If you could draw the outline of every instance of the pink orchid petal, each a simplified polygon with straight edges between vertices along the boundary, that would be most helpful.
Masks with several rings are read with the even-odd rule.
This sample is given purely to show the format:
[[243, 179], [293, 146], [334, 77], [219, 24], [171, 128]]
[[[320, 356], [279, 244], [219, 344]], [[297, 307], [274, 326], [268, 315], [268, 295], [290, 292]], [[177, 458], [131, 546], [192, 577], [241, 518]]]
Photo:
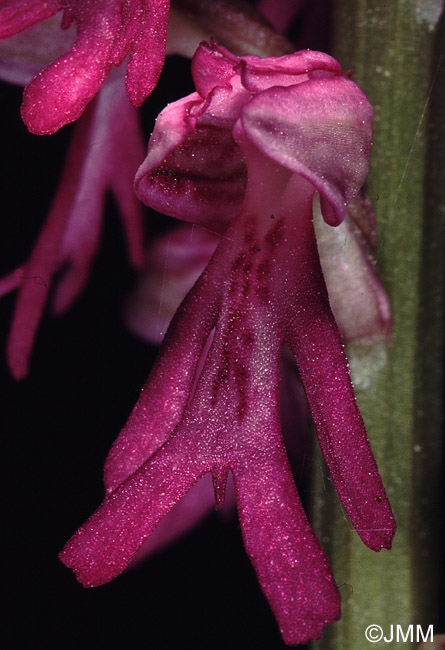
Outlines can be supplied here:
[[195, 93], [168, 106], [158, 118], [145, 160], [136, 174], [135, 187], [138, 197], [152, 208], [174, 217], [208, 226], [218, 231], [223, 230], [228, 220], [234, 217], [242, 202], [246, 183], [246, 171], [237, 145], [229, 128], [225, 125], [200, 123], [195, 129], [196, 118], [190, 116], [200, 97]]
[[[60, 182], [44, 227], [28, 262], [24, 266], [15, 310], [8, 343], [8, 362], [15, 378], [23, 378], [28, 372], [29, 359], [36, 333], [56, 271], [63, 271], [54, 288], [52, 307], [54, 312], [60, 314], [70, 306], [81, 292], [89, 276], [91, 266], [99, 245], [102, 224], [105, 193], [109, 189], [116, 195], [124, 223], [130, 260], [137, 267], [143, 264], [143, 237], [141, 205], [134, 196], [132, 180], [142, 153], [142, 145], [136, 111], [129, 103], [122, 84], [116, 80], [107, 84], [76, 126]], [[131, 153], [126, 149], [131, 144]]]
[[[321, 383], [323, 391], [321, 442], [333, 432], [338, 436], [338, 409], [347, 416], [351, 441], [345, 444], [349, 455], [346, 459], [341, 445], [345, 438], [332, 442], [333, 450], [323, 448], [345, 505], [356, 524], [370, 521], [365, 509], [370, 508], [374, 524], [385, 525], [386, 498], [375, 467], [366, 461], [364, 469], [374, 472], [359, 494], [364, 503], [358, 501], [342, 481], [361, 474], [362, 469], [346, 467], [351, 457], [368, 461], [370, 452], [355, 401], [347, 399], [344, 407], [336, 405], [352, 394], [345, 358], [333, 358], [342, 347], [329, 307], [319, 266], [311, 217], [312, 199], [315, 189], [306, 182], [267, 160], [249, 160], [254, 147], [248, 140], [242, 145], [249, 162], [249, 186], [243, 213], [230, 225], [206, 270], [184, 302], [169, 329], [156, 366], [127, 425], [112, 450], [106, 471], [111, 494], [62, 551], [61, 560], [74, 571], [84, 585], [98, 585], [112, 579], [127, 566], [136, 550], [199, 478], [211, 471], [218, 505], [223, 501], [228, 470], [234, 473], [241, 524], [248, 550], [286, 641], [297, 642], [320, 636], [322, 626], [338, 616], [338, 595], [324, 556], [308, 526], [291, 480], [279, 428], [278, 392], [280, 355], [283, 343], [289, 339], [297, 359], [317, 424], [318, 412], [311, 399]], [[327, 322], [328, 360], [342, 373], [341, 400], [335, 390], [337, 380], [323, 366], [325, 338], [309, 340], [310, 355], [300, 333], [318, 325]], [[212, 343], [199, 374], [198, 360], [210, 328], [215, 324], [216, 310], [219, 314]], [[257, 192], [261, 173], [275, 181], [271, 190], [262, 195]], [[360, 531], [367, 543], [387, 541], [388, 532], [374, 531], [374, 538]], [[287, 187], [275, 218], [271, 218], [270, 209], [282, 191], [282, 184]], [[381, 511], [376, 514], [373, 500], [375, 485], [380, 484]], [[315, 307], [311, 312], [306, 304], [316, 291]], [[354, 455], [351, 446], [358, 441], [362, 448]], [[310, 377], [315, 368], [319, 379]], [[307, 576], [310, 567], [316, 575]]]
[[75, 7], [75, 16], [78, 28], [78, 36], [74, 45], [67, 53], [51, 64], [28, 84], [24, 92], [21, 112], [24, 121], [32, 132], [38, 134], [48, 134], [53, 133], [66, 123], [77, 120], [103, 84], [111, 67], [110, 59], [120, 23], [120, 16], [118, 4], [107, 0], [98, 0], [92, 4], [91, 0], [84, 3], [72, 3]]
[[318, 78], [324, 75], [342, 75], [341, 67], [336, 60], [326, 54], [309, 50], [303, 50], [293, 54], [265, 59], [258, 57], [250, 56], [242, 57], [240, 64], [241, 81], [250, 92], [260, 92], [274, 86], [280, 86], [284, 87], [300, 83], [310, 78], [315, 74]]
[[[234, 222], [215, 253], [201, 281], [196, 284], [171, 326], [163, 345], [164, 354], [159, 364], [171, 353], [173, 341], [182, 360], [182, 370], [191, 364], [183, 361], [190, 352], [188, 327], [201, 330], [201, 344], [194, 349], [193, 373], [197, 373], [196, 358], [202, 348], [202, 335], [213, 321], [205, 322], [207, 315], [197, 308], [192, 311], [193, 323], [188, 324], [186, 307], [190, 297], [209, 301], [209, 292], [223, 282], [224, 300], [218, 299], [220, 314], [214, 338], [193, 394], [188, 380], [188, 401], [183, 399], [175, 431], [155, 453], [144, 443], [148, 428], [152, 442], [164, 424], [164, 418], [158, 418], [158, 398], [165, 409], [167, 389], [178, 391], [177, 379], [171, 375], [178, 365], [171, 357], [163, 373], [155, 370], [132, 416], [136, 436], [127, 447], [128, 432], [124, 429], [120, 454], [127, 465], [127, 472], [136, 471], [123, 481], [62, 551], [61, 559], [75, 571], [82, 584], [100, 584], [111, 579], [125, 567], [136, 549], [197, 478], [211, 470], [217, 494], [217, 504], [223, 501], [227, 471], [234, 471], [242, 525], [248, 549], [286, 638], [303, 640], [320, 635], [322, 625], [338, 616], [338, 596], [325, 558], [308, 526], [291, 481], [279, 429], [278, 394], [280, 345], [280, 326], [271, 316], [265, 300], [257, 305], [257, 285], [248, 279], [245, 267], [272, 254], [273, 238], [264, 232], [263, 256], [254, 239], [261, 233], [253, 226], [248, 209], [247, 214]], [[253, 522], [255, 513], [275, 516], [270, 522]], [[317, 576], [307, 585], [307, 567], [316, 566]], [[147, 458], [145, 464], [130, 466], [136, 453]], [[310, 618], [306, 610], [315, 597], [321, 599], [320, 607], [312, 605]], [[285, 182], [289, 175], [285, 170], [280, 181]], [[255, 490], [249, 498], [245, 486]], [[145, 397], [150, 387], [151, 404]], [[264, 210], [267, 215], [270, 207], [265, 201]], [[287, 303], [281, 309], [287, 313]]]
[[338, 75], [342, 74], [341, 67], [336, 60], [326, 54], [309, 50], [304, 50], [283, 56], [263, 58], [251, 55], [240, 57], [236, 57], [224, 47], [212, 41], [212, 44], [202, 43], [197, 50], [192, 62], [192, 73], [196, 88], [200, 95], [205, 99], [218, 86], [224, 86], [231, 82], [234, 76], [239, 74], [243, 85], [249, 92], [258, 92], [274, 86], [287, 86], [307, 80], [308, 76], [315, 72], [319, 74], [323, 72]]
[[110, 189], [117, 198], [121, 216], [125, 230], [129, 261], [136, 267], [142, 267], [144, 258], [142, 212], [141, 207], [132, 190], [132, 178], [142, 155], [142, 145], [137, 114], [128, 101], [121, 84], [116, 81], [105, 85], [98, 97], [88, 137], [87, 153], [84, 159], [82, 175], [78, 186], [67, 229], [65, 233], [61, 255], [65, 267], [55, 291], [53, 306], [55, 313], [63, 313], [77, 298], [89, 277], [91, 267], [98, 249], [102, 226], [104, 201], [106, 190]]
[[60, 554], [61, 560], [75, 571], [77, 579], [85, 586], [97, 586], [111, 580], [124, 570], [144, 541], [154, 530], [159, 522], [202, 476], [209, 472], [212, 462], [212, 457], [208, 455], [208, 446], [203, 433], [201, 437], [202, 443], [197, 451], [196, 444], [196, 437], [191, 438], [183, 431], [181, 435], [173, 436], [141, 467], [110, 494], [99, 508], [69, 541]]
[[[363, 183], [367, 170], [367, 154], [370, 146], [372, 112], [366, 98], [356, 85], [346, 79], [318, 77], [307, 81], [307, 75], [334, 75], [342, 70], [330, 56], [308, 51], [279, 58], [272, 58], [265, 63], [259, 57], [245, 57], [238, 59], [219, 46], [202, 44], [194, 57], [195, 77], [202, 75], [200, 92], [209, 91], [205, 101], [200, 101], [196, 93], [167, 107], [160, 116], [144, 162], [137, 173], [135, 185], [139, 198], [150, 206], [166, 214], [221, 230], [239, 212], [245, 188], [245, 174], [243, 161], [231, 132], [240, 113], [244, 129], [259, 147], [289, 169], [306, 176], [321, 192], [323, 213], [327, 221], [339, 223], [344, 216], [345, 205], [357, 192]], [[222, 68], [214, 82], [224, 84], [210, 88], [210, 77], [203, 66], [206, 61], [210, 68]], [[250, 93], [240, 82], [249, 75], [253, 90], [274, 85], [253, 98]], [[344, 155], [339, 161], [332, 147], [325, 144], [323, 138], [328, 142], [335, 137]], [[358, 126], [356, 105], [362, 102], [364, 119]], [[356, 153], [361, 163], [348, 166], [350, 152]], [[293, 86], [288, 88], [275, 87], [276, 82], [291, 83], [293, 78]], [[318, 113], [313, 110], [313, 89], [317, 96]], [[313, 127], [316, 121], [323, 122], [323, 133]], [[339, 129], [339, 120], [344, 122], [344, 129]], [[328, 202], [333, 204], [334, 216]], [[235, 61], [241, 61], [234, 70]], [[319, 151], [324, 146], [327, 152]]]
[[210, 299], [202, 287], [206, 280], [205, 276], [200, 278], [181, 306], [171, 324], [161, 348], [162, 353], [158, 358], [138, 401], [126, 425], [110, 450], [104, 469], [104, 481], [108, 491], [112, 491], [148, 459], [165, 442], [180, 419], [184, 408], [191, 393], [199, 357], [214, 325], [218, 298], [217, 288]]
[[0, 7], [0, 39], [7, 39], [18, 33], [30, 28], [40, 22], [49, 18], [61, 10], [61, 4], [59, 0], [48, 0], [44, 2], [40, 0], [2, 0]]
[[[371, 116], [368, 102], [352, 82], [334, 76], [337, 70], [320, 55], [320, 67], [297, 75], [293, 86], [266, 89], [253, 96], [241, 83], [241, 74], [250, 66], [246, 58], [230, 72], [235, 57], [214, 46], [199, 52], [203, 62], [207, 54], [224, 83], [209, 88], [210, 77], [204, 73], [201, 88], [209, 90], [205, 98], [191, 96], [168, 108], [159, 121], [145, 161], [137, 173], [136, 189], [147, 205], [160, 205], [168, 213], [196, 220], [213, 224], [209, 207], [224, 214], [225, 189], [232, 180], [225, 162], [215, 166], [215, 148], [232, 152], [229, 169], [242, 168], [247, 177], [243, 203], [224, 215], [230, 222], [205, 271], [186, 297], [169, 328], [158, 361], [127, 424], [112, 449], [104, 469], [108, 495], [98, 510], [68, 543], [60, 556], [85, 585], [106, 583], [124, 569], [144, 540], [200, 478], [211, 473], [217, 509], [224, 502], [228, 472], [234, 475], [240, 519], [246, 546], [286, 641], [296, 643], [320, 636], [322, 627], [339, 615], [338, 595], [324, 555], [308, 525], [291, 478], [280, 430], [280, 370], [283, 353], [288, 345], [297, 362], [325, 457], [344, 507], [365, 543], [375, 550], [390, 546], [395, 525], [354, 397], [338, 328], [332, 315], [320, 265], [312, 219], [313, 197], [319, 189], [325, 220], [338, 223], [344, 216], [344, 206], [360, 188], [366, 172], [371, 133]], [[200, 185], [222, 189], [218, 197], [199, 196]], [[269, 73], [265, 68], [253, 71], [263, 83]], [[277, 78], [288, 82], [287, 72], [276, 70]], [[290, 61], [270, 63], [286, 69]]]
[[30, 355], [39, 323], [48, 297], [48, 291], [54, 274], [58, 268], [60, 251], [67, 222], [76, 193], [76, 184], [81, 174], [84, 155], [86, 150], [83, 135], [89, 128], [88, 116], [78, 127], [79, 139], [74, 147], [70, 147], [58, 190], [54, 198], [46, 221], [29, 260], [23, 268], [23, 281], [20, 287], [7, 346], [7, 357], [9, 366], [14, 377], [20, 379], [27, 375]]
[[[7, 39], [64, 10], [62, 27], [68, 27], [74, 22], [77, 28], [77, 37], [70, 49], [44, 68], [26, 87], [23, 95], [22, 116], [30, 131], [37, 134], [52, 134], [65, 124], [76, 120], [102, 86], [113, 65], [119, 66], [128, 55], [127, 78], [126, 82], [129, 98], [138, 107], [151, 92], [158, 81], [165, 57], [169, 0], [135, 0], [131, 2], [120, 0], [61, 0], [43, 3], [28, 1], [6, 2], [6, 6], [0, 7], [0, 38]], [[21, 80], [30, 68], [29, 61], [21, 61], [19, 57], [17, 75]], [[40, 45], [36, 43], [36, 51], [41, 59]], [[35, 35], [30, 35], [31, 42]]]
[[[367, 546], [377, 552], [382, 548], [390, 548], [395, 531], [394, 520], [366, 434], [365, 428], [356, 404], [341, 340], [332, 315], [328, 311], [328, 299], [322, 283], [322, 277], [320, 268], [319, 294], [315, 294], [300, 304], [301, 310], [295, 316], [298, 328], [289, 341], [297, 362], [322, 450], [339, 496], [356, 531]], [[312, 349], [318, 349], [317, 358], [312, 357]], [[310, 330], [305, 329], [309, 321], [313, 324]], [[310, 281], [314, 281], [315, 270]]]
[[387, 338], [391, 331], [391, 311], [388, 298], [375, 271], [375, 265], [364, 247], [349, 214], [343, 223], [333, 229], [322, 220], [321, 215], [315, 214], [314, 219], [320, 261], [328, 292], [330, 305], [343, 339], [349, 341], [356, 339], [373, 341]]
[[206, 98], [213, 89], [217, 86], [223, 86], [230, 82], [234, 75], [234, 71], [240, 60], [225, 48], [214, 42], [210, 45], [205, 42], [200, 44], [196, 51], [192, 61], [192, 74], [196, 89], [202, 98]]
[[101, 234], [105, 194], [108, 188], [116, 196], [125, 230], [129, 260], [134, 266], [141, 268], [144, 260], [142, 212], [140, 203], [135, 196], [132, 187], [134, 173], [143, 155], [143, 150], [137, 113], [128, 101], [121, 83], [117, 80], [106, 84], [97, 98], [89, 131], [82, 171], [64, 238], [61, 256], [65, 266], [64, 273], [58, 284], [54, 298], [53, 306], [56, 313], [64, 312], [80, 294], [88, 278], [99, 244]]
[[[383, 548], [390, 548], [395, 531], [395, 523], [366, 434], [365, 427], [356, 403], [340, 335], [332, 313], [320, 265], [311, 215], [312, 203], [310, 191], [304, 203], [302, 181], [293, 178], [282, 201], [281, 214], [298, 219], [298, 237], [294, 249], [294, 262], [299, 284], [298, 300], [288, 306], [295, 326], [288, 332], [288, 341], [297, 363], [321, 446], [335, 486], [343, 505], [357, 532], [366, 545], [377, 551]], [[299, 214], [295, 215], [295, 197], [299, 195]]]
[[[313, 184], [321, 194], [321, 205], [323, 217], [329, 225], [339, 225], [346, 215], [346, 205], [357, 193], [366, 179], [372, 132], [372, 110], [366, 97], [355, 83], [341, 77], [313, 79], [295, 86], [284, 88], [277, 87], [266, 90], [256, 96], [244, 107], [241, 118], [244, 131], [261, 151], [280, 164], [305, 178]], [[361, 109], [358, 114], [357, 105]]]
[[142, 145], [137, 114], [127, 99], [122, 84], [117, 80], [106, 84], [97, 98], [89, 130], [84, 136], [74, 137], [77, 147], [82, 137], [86, 138], [83, 165], [60, 253], [64, 268], [64, 273], [58, 283], [53, 300], [54, 313], [62, 313], [74, 302], [84, 287], [98, 248], [101, 234], [105, 194], [108, 188], [116, 195], [125, 229], [130, 262], [137, 267], [143, 266], [143, 234], [141, 206], [132, 192], [132, 179], [142, 154]]
[[16, 289], [21, 285], [23, 278], [24, 270], [21, 266], [12, 272], [0, 278], [0, 297], [4, 296]]
[[284, 452], [278, 445], [272, 445], [265, 454], [263, 449], [260, 454], [250, 451], [243, 464], [239, 463], [233, 468], [240, 521], [247, 553], [254, 566], [262, 589], [276, 617], [285, 643], [295, 645], [321, 637], [323, 626], [340, 617], [340, 598], [326, 557], [309, 525], [297, 493]]
[[59, 255], [60, 262], [63, 266], [63, 273], [55, 288], [52, 304], [54, 313], [60, 314], [67, 310], [83, 289], [88, 279], [92, 262], [99, 245], [103, 218], [102, 212], [106, 180], [103, 174], [103, 166], [100, 159], [104, 152], [99, 145], [104, 134], [97, 133], [97, 105], [91, 105], [85, 115], [89, 120], [88, 129], [80, 129], [79, 125], [85, 126], [84, 119], [77, 125], [72, 144], [72, 148], [83, 147], [84, 153], [80, 173], [77, 179], [73, 179], [75, 184], [75, 192], [70, 209], [69, 216], [60, 246]]
[[[366, 434], [365, 428], [356, 404], [341, 340], [332, 315], [327, 313], [327, 295], [325, 294], [306, 314], [299, 312], [298, 329], [290, 339], [290, 345], [296, 359], [304, 386], [321, 447], [339, 497], [357, 533], [368, 547], [377, 552], [382, 548], [390, 548], [395, 531], [395, 523]], [[315, 318], [315, 307], [318, 307], [318, 317], [309, 333], [303, 328]], [[310, 353], [315, 348], [320, 351], [316, 359], [311, 358]]]
[[142, 268], [145, 262], [144, 241], [144, 220], [142, 206], [134, 191], [134, 176], [144, 156], [145, 149], [142, 136], [142, 131], [138, 112], [131, 106], [122, 92], [116, 88], [112, 91], [110, 87], [110, 93], [113, 92], [113, 110], [108, 117], [109, 132], [107, 139], [112, 141], [111, 164], [109, 162], [109, 187], [117, 202], [124, 229], [128, 256], [130, 263], [136, 268]]
[[128, 95], [134, 106], [138, 107], [151, 93], [157, 84], [163, 65], [166, 51], [167, 23], [170, 4], [169, 0], [142, 0], [138, 20], [139, 29], [136, 38], [136, 44], [132, 49], [128, 63], [126, 84]]

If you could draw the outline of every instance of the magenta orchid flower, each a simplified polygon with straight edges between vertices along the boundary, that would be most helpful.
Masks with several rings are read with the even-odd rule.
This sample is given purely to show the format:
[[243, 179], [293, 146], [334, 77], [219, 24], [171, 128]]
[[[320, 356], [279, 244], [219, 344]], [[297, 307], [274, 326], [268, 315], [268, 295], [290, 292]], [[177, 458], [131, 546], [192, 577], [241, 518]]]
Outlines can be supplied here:
[[331, 227], [342, 223], [347, 207], [366, 179], [372, 130], [372, 110], [365, 96], [353, 82], [343, 77], [339, 64], [326, 54], [306, 51], [279, 58], [236, 57], [220, 46], [202, 44], [194, 57], [192, 68], [197, 92], [167, 107], [158, 118], [145, 161], [136, 175], [137, 194], [152, 208], [221, 233], [221, 240], [209, 264], [183, 302], [169, 328], [156, 363], [132, 415], [111, 450], [105, 466], [106, 499], [67, 544], [60, 556], [85, 586], [101, 585], [117, 576], [176, 503], [206, 474], [211, 474], [218, 508], [223, 504], [228, 473], [232, 473], [244, 544], [287, 644], [296, 644], [320, 637], [324, 625], [340, 616], [339, 594], [325, 556], [307, 520], [291, 475], [281, 432], [279, 389], [283, 354], [289, 349], [296, 361], [325, 459], [344, 508], [361, 539], [371, 549], [389, 548], [396, 527], [354, 396], [340, 334], [329, 304], [314, 233], [312, 205], [318, 191], [323, 218]]
[[0, 39], [8, 39], [48, 19], [63, 10], [62, 27], [66, 29], [74, 22], [77, 28], [77, 37], [71, 48], [40, 72], [25, 88], [21, 116], [31, 132], [39, 134], [52, 134], [67, 123], [77, 120], [104, 83], [113, 66], [120, 66], [128, 56], [126, 81], [127, 93], [132, 103], [137, 107], [150, 95], [158, 80], [165, 57], [166, 40], [169, 0], [50, 0], [43, 2], [32, 0], [3, 0], [0, 4]]
[[0, 280], [0, 296], [17, 288], [18, 294], [7, 349], [8, 364], [15, 378], [20, 379], [27, 375], [30, 355], [40, 320], [54, 284], [55, 291], [52, 296], [52, 309], [55, 314], [63, 313], [76, 299], [83, 289], [99, 246], [103, 219], [103, 209], [106, 193], [109, 189], [116, 199], [126, 235], [129, 258], [134, 267], [141, 268], [144, 262], [142, 210], [132, 188], [132, 179], [143, 155], [143, 147], [137, 112], [128, 101], [119, 78], [107, 83], [76, 126], [59, 185], [44, 226], [28, 261], [22, 266]]

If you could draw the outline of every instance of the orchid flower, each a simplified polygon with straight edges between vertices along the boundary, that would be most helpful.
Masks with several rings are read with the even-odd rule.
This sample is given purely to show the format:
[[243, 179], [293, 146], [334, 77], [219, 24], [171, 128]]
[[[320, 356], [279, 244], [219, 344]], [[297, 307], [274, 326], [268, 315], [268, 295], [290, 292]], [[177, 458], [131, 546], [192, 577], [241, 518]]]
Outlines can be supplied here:
[[156, 85], [164, 62], [169, 0], [137, 0], [130, 2], [123, 0], [52, 0], [45, 2], [33, 0], [3, 0], [0, 4], [0, 39], [8, 39], [50, 18], [63, 10], [62, 27], [66, 29], [74, 22], [77, 27], [77, 38], [71, 48], [43, 70], [25, 87], [21, 116], [31, 132], [39, 134], [53, 133], [67, 123], [78, 119], [88, 104], [104, 83], [113, 66], [120, 66], [128, 55], [126, 83], [128, 96], [135, 107], [140, 106]]
[[85, 586], [101, 585], [118, 575], [172, 507], [207, 473], [212, 475], [217, 509], [223, 505], [228, 471], [232, 473], [245, 546], [287, 644], [297, 644], [320, 636], [323, 626], [340, 615], [339, 596], [325, 556], [307, 520], [292, 478], [280, 429], [279, 406], [280, 361], [287, 346], [297, 363], [322, 449], [343, 506], [361, 539], [373, 550], [390, 547], [396, 526], [354, 397], [341, 338], [329, 305], [317, 249], [312, 218], [313, 197], [318, 191], [324, 221], [335, 227], [345, 218], [345, 207], [358, 192], [366, 177], [372, 129], [372, 111], [366, 97], [352, 81], [344, 78], [337, 62], [325, 54], [307, 51], [279, 58], [236, 57], [220, 46], [202, 44], [194, 57], [192, 68], [197, 92], [167, 107], [158, 118], [146, 159], [136, 175], [136, 192], [147, 204], [167, 214], [207, 227], [223, 235], [212, 259], [180, 307], [167, 332], [157, 361], [128, 422], [110, 452], [105, 468], [106, 499], [67, 544], [60, 556]]

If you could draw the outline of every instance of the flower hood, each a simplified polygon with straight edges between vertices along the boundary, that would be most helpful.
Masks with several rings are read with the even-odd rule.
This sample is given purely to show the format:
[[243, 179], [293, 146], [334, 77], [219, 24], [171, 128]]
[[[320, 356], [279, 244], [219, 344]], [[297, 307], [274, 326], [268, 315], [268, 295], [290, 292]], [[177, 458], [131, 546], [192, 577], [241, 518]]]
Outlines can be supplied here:
[[306, 50], [290, 55], [265, 59], [253, 56], [236, 57], [221, 46], [201, 44], [193, 60], [192, 70], [197, 92], [167, 107], [158, 118], [146, 158], [136, 176], [135, 187], [141, 200], [163, 213], [213, 227], [218, 231], [238, 213], [244, 198], [246, 183], [246, 164], [238, 142], [241, 132], [265, 155], [284, 167], [308, 180], [320, 192], [322, 213], [327, 223], [334, 225], [341, 223], [346, 215], [346, 206], [356, 194], [366, 178], [372, 131], [372, 110], [366, 97], [356, 84], [344, 78], [339, 64], [327, 54]]

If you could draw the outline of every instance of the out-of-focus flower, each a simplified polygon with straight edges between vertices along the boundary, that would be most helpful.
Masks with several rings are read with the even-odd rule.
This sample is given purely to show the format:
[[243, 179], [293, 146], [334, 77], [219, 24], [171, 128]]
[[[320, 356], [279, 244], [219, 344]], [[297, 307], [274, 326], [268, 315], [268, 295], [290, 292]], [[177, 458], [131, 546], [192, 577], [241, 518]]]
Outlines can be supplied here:
[[0, 295], [18, 288], [18, 296], [8, 342], [7, 357], [13, 376], [23, 378], [28, 372], [29, 359], [37, 329], [53, 283], [57, 284], [52, 299], [53, 312], [57, 314], [64, 312], [74, 301], [83, 289], [99, 246], [103, 217], [103, 207], [106, 191], [111, 191], [116, 199], [126, 235], [129, 258], [134, 267], [142, 267], [144, 262], [141, 206], [132, 189], [132, 178], [144, 154], [137, 112], [128, 102], [120, 78], [105, 86], [76, 126], [60, 182], [43, 229], [28, 261], [22, 266], [0, 281]]
[[169, 0], [50, 0], [43, 2], [32, 0], [4, 0], [0, 5], [0, 39], [8, 39], [63, 11], [62, 27], [66, 29], [75, 22], [77, 29], [77, 37], [72, 47], [39, 73], [25, 88], [22, 109], [22, 116], [30, 131], [39, 134], [53, 133], [67, 123], [78, 119], [88, 104], [101, 88], [113, 66], [120, 66], [128, 56], [126, 81], [127, 93], [134, 106], [140, 106], [156, 85], [163, 65], [165, 54]]
[[306, 518], [291, 475], [280, 428], [279, 389], [283, 349], [289, 348], [297, 363], [324, 455], [343, 505], [361, 539], [372, 549], [389, 548], [396, 527], [355, 400], [338, 328], [331, 311], [319, 259], [312, 218], [313, 197], [318, 191], [323, 219], [332, 227], [343, 222], [347, 206], [365, 181], [372, 130], [372, 109], [358, 86], [343, 77], [340, 66], [328, 55], [306, 51], [279, 58], [236, 57], [222, 47], [201, 45], [192, 66], [197, 92], [167, 107], [157, 121], [146, 159], [135, 178], [138, 194], [147, 204], [165, 213], [209, 228], [223, 235], [211, 261], [181, 305], [167, 333], [158, 360], [128, 422], [111, 451], [105, 467], [106, 500], [69, 542], [60, 556], [85, 586], [101, 585], [119, 574], [174, 504], [205, 474], [212, 474], [217, 507], [223, 504], [228, 471], [232, 472], [245, 546], [287, 643], [298, 644], [320, 636], [323, 626], [339, 616], [339, 597], [327, 560]]

